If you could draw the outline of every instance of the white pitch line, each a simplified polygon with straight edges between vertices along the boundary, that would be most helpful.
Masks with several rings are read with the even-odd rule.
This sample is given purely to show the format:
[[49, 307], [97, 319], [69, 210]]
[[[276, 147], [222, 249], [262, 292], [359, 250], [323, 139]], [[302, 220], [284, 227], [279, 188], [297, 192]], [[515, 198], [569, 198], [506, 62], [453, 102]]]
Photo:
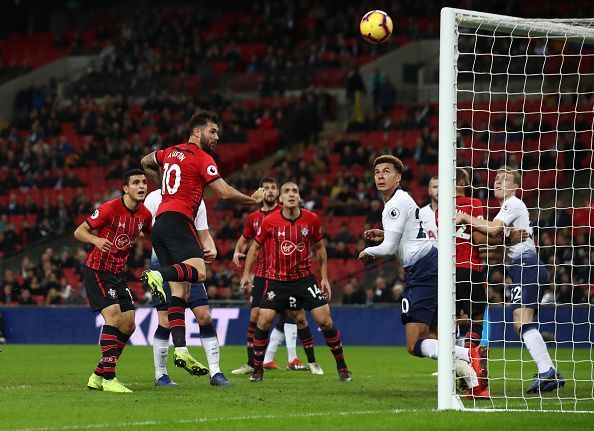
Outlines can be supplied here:
[[373, 410], [361, 411], [339, 412], [314, 412], [302, 414], [272, 415], [237, 416], [229, 417], [205, 417], [190, 419], [182, 419], [174, 421], [163, 421], [155, 420], [137, 421], [114, 423], [105, 423], [81, 425], [70, 425], [51, 427], [26, 428], [12, 429], [0, 429], [0, 431], [48, 431], [71, 430], [81, 430], [100, 429], [118, 427], [143, 426], [169, 425], [192, 424], [213, 422], [236, 421], [242, 421], [297, 418], [310, 417], [349, 416], [384, 414], [395, 414], [404, 412], [409, 410], [392, 409], [394, 410]]

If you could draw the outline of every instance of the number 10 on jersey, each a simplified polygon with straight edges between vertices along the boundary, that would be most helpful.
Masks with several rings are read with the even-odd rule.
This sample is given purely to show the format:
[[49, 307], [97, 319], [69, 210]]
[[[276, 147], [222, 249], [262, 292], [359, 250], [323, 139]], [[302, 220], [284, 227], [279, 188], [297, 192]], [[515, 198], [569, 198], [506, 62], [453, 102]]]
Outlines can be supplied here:
[[[181, 179], [181, 167], [177, 164], [173, 164], [165, 163], [164, 168], [163, 176], [162, 185], [161, 191], [162, 195], [168, 194], [171, 195], [176, 193], [180, 185]], [[170, 186], [170, 181], [173, 174], [173, 186]]]

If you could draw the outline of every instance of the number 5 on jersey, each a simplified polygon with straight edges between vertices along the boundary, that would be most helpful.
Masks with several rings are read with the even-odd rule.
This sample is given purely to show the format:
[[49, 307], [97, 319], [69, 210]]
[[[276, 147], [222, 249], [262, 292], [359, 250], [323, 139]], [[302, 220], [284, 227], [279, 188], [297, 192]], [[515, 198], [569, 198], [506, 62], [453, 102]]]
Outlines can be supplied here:
[[[173, 164], [165, 163], [164, 168], [163, 176], [162, 187], [161, 191], [162, 195], [168, 194], [171, 195], [176, 193], [179, 188], [181, 180], [181, 167], [177, 164]], [[173, 186], [170, 186], [171, 178], [173, 175]]]

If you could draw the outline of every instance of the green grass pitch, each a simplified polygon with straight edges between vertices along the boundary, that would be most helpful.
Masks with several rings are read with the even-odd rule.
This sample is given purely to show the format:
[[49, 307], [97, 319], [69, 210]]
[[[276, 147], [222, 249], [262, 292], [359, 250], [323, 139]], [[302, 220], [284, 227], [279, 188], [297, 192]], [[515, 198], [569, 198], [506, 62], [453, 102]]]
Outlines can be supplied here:
[[[58, 430], [253, 430], [344, 430], [449, 429], [458, 431], [483, 429], [530, 430], [594, 430], [594, 414], [539, 412], [435, 412], [437, 378], [431, 375], [437, 368], [437, 362], [409, 356], [403, 348], [381, 347], [345, 347], [345, 355], [353, 374], [352, 383], [339, 383], [331, 354], [325, 346], [317, 346], [317, 355], [326, 375], [317, 377], [307, 372], [266, 371], [264, 383], [251, 384], [246, 376], [231, 376], [230, 370], [242, 364], [246, 353], [243, 347], [225, 347], [221, 349], [222, 369], [235, 386], [228, 388], [210, 387], [207, 377], [193, 377], [170, 364], [168, 368], [173, 379], [181, 385], [177, 388], [156, 388], [154, 382], [151, 347], [128, 346], [118, 364], [118, 378], [133, 390], [134, 394], [113, 394], [87, 390], [86, 382], [99, 356], [99, 346], [23, 345], [0, 345], [0, 431], [11, 430], [51, 431]], [[579, 409], [594, 411], [591, 361], [587, 350], [573, 352], [576, 363], [562, 362], [571, 358], [572, 351], [557, 350], [556, 357], [565, 376], [575, 376], [578, 382], [569, 382], [562, 391], [540, 398], [521, 400], [521, 372], [527, 380], [535, 370], [529, 362], [520, 370], [519, 351], [507, 348], [503, 362], [503, 349], [491, 349], [492, 394], [496, 396], [492, 402], [480, 402], [481, 407], [506, 407], [506, 393], [508, 408], [523, 409], [527, 406], [554, 410], [574, 408], [572, 402], [563, 398], [591, 398], [577, 403]], [[276, 358], [278, 364], [286, 362], [285, 349], [280, 349]], [[205, 359], [201, 347], [194, 347], [190, 349], [198, 358]]]

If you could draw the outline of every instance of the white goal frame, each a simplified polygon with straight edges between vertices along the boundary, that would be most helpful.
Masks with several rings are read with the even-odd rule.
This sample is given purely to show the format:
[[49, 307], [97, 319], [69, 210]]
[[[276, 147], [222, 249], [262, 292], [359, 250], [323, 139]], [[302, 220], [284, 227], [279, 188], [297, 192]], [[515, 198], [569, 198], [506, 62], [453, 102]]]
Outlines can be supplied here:
[[457, 133], [457, 80], [458, 40], [457, 36], [459, 27], [482, 29], [528, 36], [553, 36], [594, 44], [594, 29], [571, 25], [571, 20], [527, 19], [444, 7], [441, 12], [440, 43], [439, 88], [439, 231], [438, 244], [439, 248], [438, 329], [439, 348], [438, 369], [438, 409], [465, 409], [455, 391], [454, 358], [455, 334], [456, 327], [455, 318], [455, 192]]

